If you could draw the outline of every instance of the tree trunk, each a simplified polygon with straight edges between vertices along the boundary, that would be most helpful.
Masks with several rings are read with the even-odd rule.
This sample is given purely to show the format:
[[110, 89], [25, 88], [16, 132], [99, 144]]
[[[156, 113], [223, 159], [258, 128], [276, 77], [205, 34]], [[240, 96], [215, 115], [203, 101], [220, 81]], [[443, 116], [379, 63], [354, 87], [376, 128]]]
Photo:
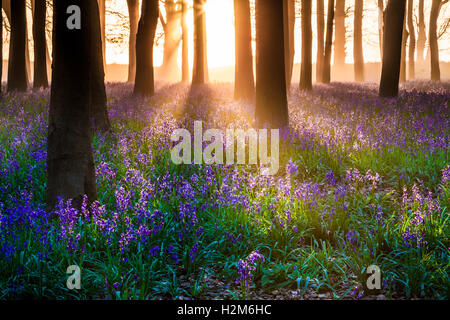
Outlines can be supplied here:
[[98, 0], [98, 4], [100, 20], [101, 36], [102, 49], [102, 53], [103, 61], [102, 61], [104, 69], [106, 69], [106, 36], [105, 32], [106, 22], [106, 0]]
[[136, 41], [136, 51], [137, 65], [135, 85], [134, 90], [134, 94], [138, 94], [146, 96], [150, 96], [154, 94], [154, 77], [153, 54], [153, 47], [158, 20], [159, 14], [159, 0], [143, 0], [141, 17], [139, 23]]
[[295, 48], [295, 0], [283, 0], [283, 16], [284, 40], [285, 54], [285, 58], [286, 66], [285, 64], [286, 74], [286, 85], [288, 92], [291, 86], [293, 68], [294, 64]]
[[104, 58], [102, 46], [103, 42], [101, 36], [101, 16], [97, 2], [93, 1], [90, 7], [93, 13], [89, 15], [92, 20], [91, 25], [93, 29], [91, 32], [91, 36], [93, 40], [91, 58], [92, 60], [90, 65], [91, 79], [91, 95], [90, 116], [93, 123], [93, 127], [103, 132], [110, 130], [111, 126], [108, 116], [107, 107], [107, 99], [105, 85]]
[[414, 25], [413, 16], [413, 0], [408, 0], [408, 24], [409, 42], [409, 46], [408, 51], [409, 49], [408, 58], [408, 70], [409, 76], [408, 74], [409, 79], [414, 79], [415, 77], [415, 57], [416, 41]]
[[403, 24], [402, 43], [401, 60], [400, 71], [399, 82], [403, 84], [406, 80], [406, 58], [407, 48], [406, 48], [408, 37], [408, 31], [406, 28], [406, 19], [407, 21], [406, 15], [407, 11], [405, 8], [405, 16]]
[[193, 73], [192, 84], [203, 84], [209, 80], [208, 77], [207, 51], [206, 36], [206, 18], [204, 8], [207, 0], [194, 0], [194, 8], [193, 12], [194, 16], [194, 58]]
[[180, 12], [174, 0], [165, 0], [165, 6], [166, 18], [163, 24], [164, 30], [164, 42], [163, 59], [163, 63], [161, 67], [161, 75], [163, 79], [170, 81], [175, 80], [178, 73], [178, 64], [177, 60], [178, 56], [178, 51], [181, 39], [180, 34]]
[[419, 0], [418, 17], [418, 29], [417, 50], [417, 61], [423, 63], [424, 61], [424, 55], [426, 39], [426, 31], [424, 13], [424, 0]]
[[429, 36], [430, 50], [431, 72], [431, 80], [436, 81], [440, 81], [440, 77], [439, 54], [437, 34], [437, 22], [442, 3], [441, 0], [432, 0], [432, 3], [430, 15]]
[[25, 56], [26, 48], [26, 11], [25, 0], [15, 0], [11, 2], [11, 17], [10, 21], [11, 27], [10, 46], [8, 68], [8, 76], [7, 91], [26, 91], [28, 84], [26, 66], [26, 54]]
[[345, 64], [346, 53], [345, 52], [346, 33], [345, 18], [346, 14], [345, 9], [345, 0], [336, 0], [335, 26], [335, 30], [334, 53], [334, 65], [337, 70], [342, 71]]
[[324, 0], [317, 0], [317, 45], [316, 78], [316, 82], [322, 82], [322, 76], [324, 52]]
[[189, 39], [187, 19], [187, 15], [188, 7], [187, 0], [182, 0], [182, 56], [182, 81], [185, 82], [185, 83], [189, 81], [189, 75], [190, 77], [189, 70]]
[[398, 86], [400, 70], [402, 43], [402, 37], [405, 14], [406, 0], [389, 0], [386, 10], [386, 15], [384, 31], [384, 39], [382, 69], [379, 92], [380, 97], [396, 97], [398, 94]]
[[[91, 6], [98, 3], [88, 0], [60, 0], [54, 2], [53, 39], [53, 67], [47, 145], [47, 204], [50, 210], [57, 202], [58, 197], [73, 199], [75, 206], [79, 206], [85, 194], [91, 202], [97, 198], [95, 172], [91, 140], [91, 128], [89, 119], [91, 80], [92, 47], [94, 43], [92, 19], [91, 15], [96, 10]], [[66, 10], [71, 5], [78, 5], [81, 10], [81, 29], [68, 29], [66, 25], [67, 14]]]
[[381, 61], [383, 58], [383, 39], [384, 19], [384, 2], [383, 0], [379, 0], [377, 1], [378, 13], [378, 27], [379, 43], [380, 55]]
[[322, 82], [325, 83], [330, 83], [331, 63], [331, 55], [332, 47], [333, 33], [334, 11], [334, 0], [328, 0], [328, 5], [327, 24], [326, 39], [325, 46], [323, 63]]
[[354, 41], [353, 45], [354, 45], [353, 49], [354, 59], [354, 69], [355, 81], [364, 81], [364, 62], [363, 49], [362, 32], [363, 10], [363, 0], [355, 0], [354, 26]]
[[312, 8], [312, 0], [306, 0], [302, 2], [301, 12], [302, 30], [302, 57], [300, 83], [300, 89], [305, 90], [312, 90], [312, 28], [311, 24]]
[[251, 40], [251, 26], [250, 5], [249, 0], [234, 0], [235, 28], [235, 57], [236, 61], [235, 66], [235, 78], [234, 99], [253, 99], [255, 90], [253, 70], [253, 58]]
[[129, 24], [130, 28], [129, 39], [129, 55], [128, 76], [128, 82], [134, 82], [136, 75], [136, 36], [138, 27], [139, 17], [139, 0], [127, 0], [127, 3], [129, 15]]
[[283, 26], [283, 5], [282, 1], [278, 1], [256, 0], [256, 104], [255, 109], [256, 123], [257, 127], [261, 127], [268, 126], [272, 128], [281, 128], [289, 126], [288, 115], [286, 85]]
[[47, 67], [47, 54], [45, 29], [46, 17], [46, 0], [34, 0], [34, 7], [33, 28], [34, 50], [34, 66], [33, 87], [36, 88], [41, 88], [39, 87], [48, 88]]
[[3, 92], [2, 86], [3, 68], [3, 19], [2, 8], [3, 8], [2, 4], [2, 0], [0, 0], [0, 98]]

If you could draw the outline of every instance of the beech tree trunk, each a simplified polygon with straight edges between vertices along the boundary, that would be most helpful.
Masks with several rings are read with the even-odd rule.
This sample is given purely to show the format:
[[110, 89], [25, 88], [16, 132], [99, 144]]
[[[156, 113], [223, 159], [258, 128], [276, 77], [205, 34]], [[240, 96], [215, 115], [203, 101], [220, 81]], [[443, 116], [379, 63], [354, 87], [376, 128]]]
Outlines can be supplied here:
[[405, 14], [406, 0], [389, 0], [386, 10], [386, 15], [384, 31], [382, 71], [380, 83], [379, 94], [382, 97], [396, 97], [398, 94], [398, 85], [399, 81], [401, 57], [402, 43], [402, 38]]
[[163, 79], [173, 81], [171, 80], [175, 80], [178, 73], [178, 64], [177, 60], [178, 56], [178, 51], [180, 43], [181, 38], [180, 31], [180, 11], [177, 4], [174, 0], [165, 0], [165, 6], [166, 18], [163, 23], [164, 33], [164, 42], [163, 59], [163, 63], [161, 67], [161, 75]]
[[45, 33], [46, 13], [46, 0], [34, 0], [33, 34], [34, 44], [34, 65], [33, 88], [48, 88], [47, 67], [47, 56], [46, 37]]
[[405, 8], [405, 16], [403, 24], [402, 43], [401, 60], [400, 71], [399, 82], [402, 83], [406, 81], [406, 62], [407, 48], [406, 48], [408, 37], [408, 31], [406, 27], [406, 22], [407, 20], [406, 15], [407, 11]]
[[88, 17], [93, 20], [90, 22], [92, 27], [91, 36], [93, 40], [91, 57], [92, 61], [90, 64], [91, 70], [91, 92], [90, 90], [91, 97], [90, 114], [92, 122], [94, 128], [102, 132], [106, 132], [111, 129], [110, 123], [107, 110], [107, 100], [105, 84], [104, 60], [104, 52], [102, 48], [103, 44], [101, 36], [101, 22], [99, 8], [97, 2], [93, 1], [89, 9], [93, 11]]
[[383, 55], [383, 39], [384, 19], [384, 2], [383, 0], [379, 0], [377, 1], [378, 13], [378, 29], [379, 41], [380, 57], [382, 61]]
[[312, 28], [311, 24], [312, 8], [312, 0], [306, 0], [302, 2], [301, 12], [302, 32], [302, 57], [300, 83], [300, 90], [312, 90]]
[[251, 42], [251, 26], [250, 5], [249, 0], [234, 0], [235, 28], [235, 78], [234, 99], [254, 99], [255, 88], [253, 70], [253, 58]]
[[139, 0], [127, 0], [127, 3], [129, 15], [129, 25], [130, 29], [129, 38], [129, 55], [128, 76], [128, 82], [134, 82], [136, 77], [136, 36], [138, 27], [139, 19]]
[[324, 30], [325, 26], [324, 21], [324, 0], [317, 0], [317, 45], [316, 78], [316, 82], [322, 82], [323, 65], [324, 53]]
[[[47, 146], [47, 204], [50, 210], [57, 202], [58, 197], [73, 199], [75, 206], [79, 206], [85, 194], [91, 202], [97, 198], [95, 172], [91, 139], [91, 128], [89, 116], [91, 89], [92, 91], [91, 78], [93, 45], [95, 41], [93, 33], [94, 28], [92, 15], [95, 11], [93, 4], [97, 7], [97, 2], [90, 0], [60, 0], [54, 2], [53, 39], [53, 60], [52, 79]], [[81, 10], [81, 29], [68, 29], [66, 23], [67, 16], [66, 11], [70, 5], [78, 5]]]
[[425, 20], [424, 13], [424, 0], [419, 0], [418, 15], [418, 29], [417, 50], [417, 61], [420, 62], [424, 62], [424, 58], [425, 44], [427, 39], [426, 34]]
[[354, 26], [354, 41], [353, 45], [354, 63], [354, 69], [355, 81], [364, 81], [364, 62], [363, 49], [362, 32], [363, 10], [363, 0], [355, 0]]
[[331, 73], [331, 55], [333, 35], [334, 12], [334, 0], [328, 0], [328, 5], [327, 24], [326, 39], [325, 46], [323, 63], [322, 82], [325, 83], [330, 83]]
[[188, 82], [190, 74], [189, 73], [189, 38], [187, 20], [187, 15], [188, 7], [187, 0], [182, 0], [182, 55], [182, 81], [184, 82]]
[[345, 0], [336, 0], [335, 26], [335, 30], [334, 53], [334, 66], [340, 71], [342, 71], [345, 64], [346, 53], [345, 52], [346, 32], [345, 19], [346, 15], [345, 8]]
[[437, 22], [442, 4], [442, 0], [432, 0], [431, 12], [430, 13], [429, 35], [430, 51], [431, 73], [431, 80], [436, 81], [440, 81], [440, 77], [439, 54], [437, 33]]
[[26, 49], [25, 51], [26, 43], [26, 11], [25, 0], [15, 0], [10, 3], [11, 9], [11, 17], [10, 21], [11, 29], [10, 44], [8, 68], [8, 76], [7, 91], [26, 91], [28, 84], [26, 65]]
[[416, 41], [414, 25], [413, 16], [413, 8], [414, 10], [413, 4], [414, 0], [408, 0], [408, 29], [409, 37], [408, 68], [408, 78], [410, 79], [414, 79], [415, 77], [415, 57]]
[[256, 104], [255, 108], [256, 122], [257, 127], [263, 127], [268, 126], [272, 128], [282, 128], [289, 125], [288, 116], [285, 67], [283, 17], [283, 1], [278, 1], [256, 0]]
[[101, 35], [102, 51], [102, 55], [103, 59], [102, 64], [103, 62], [104, 69], [106, 69], [106, 34], [105, 30], [106, 26], [106, 0], [98, 0], [98, 4], [100, 20]]
[[136, 41], [136, 50], [137, 66], [134, 93], [146, 96], [150, 96], [154, 94], [154, 76], [153, 53], [153, 47], [158, 20], [159, 14], [159, 0], [143, 0], [141, 17], [139, 23]]
[[207, 55], [206, 36], [206, 18], [204, 8], [207, 0], [194, 0], [194, 11], [193, 9], [194, 17], [194, 58], [193, 73], [192, 84], [203, 84], [209, 81], [208, 73]]
[[286, 86], [289, 93], [291, 85], [293, 68], [294, 67], [295, 45], [295, 0], [283, 0], [283, 17], [284, 21], [283, 25], [284, 31], [285, 60], [286, 78]]

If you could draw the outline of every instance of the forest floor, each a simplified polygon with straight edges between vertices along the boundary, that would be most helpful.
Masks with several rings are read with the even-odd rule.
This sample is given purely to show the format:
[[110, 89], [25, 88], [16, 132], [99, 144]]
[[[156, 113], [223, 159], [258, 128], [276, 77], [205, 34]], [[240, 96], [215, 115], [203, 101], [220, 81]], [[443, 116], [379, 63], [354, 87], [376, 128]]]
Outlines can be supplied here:
[[[233, 84], [212, 84], [198, 87], [158, 84], [155, 96], [146, 99], [133, 97], [131, 84], [111, 83], [107, 86], [109, 115], [114, 129], [106, 135], [94, 132], [93, 143], [99, 200], [79, 210], [72, 208], [70, 201], [62, 199], [53, 212], [45, 212], [46, 152], [49, 90], [4, 95], [0, 105], [0, 299], [42, 298], [57, 299], [441, 299], [448, 299], [450, 284], [449, 268], [450, 132], [450, 82], [437, 83], [416, 81], [402, 84], [398, 99], [378, 98], [376, 84], [335, 83], [315, 86], [312, 92], [301, 92], [293, 86], [289, 98], [290, 127], [280, 133], [280, 168], [275, 176], [262, 175], [259, 167], [252, 165], [176, 165], [171, 161], [172, 133], [176, 128], [186, 128], [193, 134], [193, 121], [203, 121], [203, 129], [252, 128], [254, 104], [247, 101], [233, 101]], [[66, 286], [69, 265], [81, 267], [81, 290], [69, 290]], [[372, 265], [379, 266], [381, 290], [369, 290], [367, 268]]]

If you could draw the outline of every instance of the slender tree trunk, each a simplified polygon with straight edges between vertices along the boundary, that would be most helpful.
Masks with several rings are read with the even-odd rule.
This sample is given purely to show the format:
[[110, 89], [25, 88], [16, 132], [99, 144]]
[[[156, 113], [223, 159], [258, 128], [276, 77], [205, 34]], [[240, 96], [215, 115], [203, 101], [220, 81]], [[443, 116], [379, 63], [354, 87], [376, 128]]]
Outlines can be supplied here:
[[106, 24], [106, 0], [98, 0], [98, 4], [100, 20], [101, 36], [102, 50], [103, 64], [105, 70], [106, 68], [106, 36], [105, 32]]
[[136, 41], [136, 48], [137, 66], [134, 93], [146, 96], [150, 96], [154, 94], [154, 76], [153, 53], [153, 48], [159, 13], [159, 0], [143, 0], [141, 17], [139, 23]]
[[128, 76], [128, 82], [134, 82], [136, 75], [136, 36], [138, 27], [139, 19], [139, 0], [127, 0], [127, 3], [129, 15], [129, 24], [130, 28], [129, 39], [129, 55]]
[[253, 70], [253, 58], [251, 42], [251, 26], [250, 5], [249, 0], [234, 0], [235, 26], [235, 57], [236, 61], [235, 66], [235, 80], [234, 99], [253, 99], [255, 90]]
[[400, 70], [402, 43], [402, 37], [405, 14], [406, 0], [389, 0], [386, 10], [386, 15], [384, 31], [382, 71], [379, 91], [379, 95], [383, 97], [396, 97], [398, 94], [398, 86]]
[[383, 39], [384, 19], [384, 2], [383, 0], [379, 0], [377, 1], [378, 13], [378, 27], [379, 43], [380, 55], [381, 61], [383, 58]]
[[25, 49], [26, 43], [26, 13], [25, 0], [15, 0], [11, 2], [11, 17], [10, 21], [11, 25], [10, 48], [9, 54], [8, 79], [7, 87], [8, 91], [26, 91], [28, 84], [27, 78]]
[[2, 86], [3, 68], [3, 17], [2, 10], [3, 6], [2, 5], [2, 1], [0, 0], [0, 99], [3, 92]]
[[182, 0], [182, 81], [186, 83], [187, 82], [189, 81], [189, 75], [190, 77], [189, 70], [189, 37], [188, 30], [187, 17], [188, 5], [187, 0]]
[[108, 131], [111, 127], [107, 110], [107, 99], [105, 86], [104, 57], [104, 52], [102, 46], [103, 44], [101, 32], [101, 16], [97, 1], [92, 1], [90, 8], [93, 12], [88, 16], [92, 19], [91, 24], [92, 27], [91, 36], [93, 40], [91, 57], [92, 60], [90, 64], [91, 80], [90, 82], [91, 88], [90, 92], [91, 96], [90, 115], [94, 128], [104, 132]]
[[286, 85], [288, 92], [291, 86], [293, 67], [294, 67], [295, 45], [295, 0], [283, 0], [283, 17], [284, 21], [283, 25], [284, 31], [285, 60], [286, 64], [285, 66], [286, 72]]
[[283, 20], [283, 5], [282, 1], [278, 1], [256, 0], [256, 104], [255, 108], [256, 122], [257, 127], [262, 127], [267, 125], [273, 128], [282, 128], [289, 125], [288, 115], [286, 85], [285, 68]]
[[302, 32], [302, 57], [301, 70], [300, 85], [300, 89], [305, 90], [312, 90], [312, 28], [311, 24], [312, 8], [312, 0], [306, 0], [302, 2], [301, 12]]
[[46, 0], [34, 0], [35, 5], [34, 6], [33, 29], [34, 47], [34, 75], [33, 80], [34, 82], [33, 87], [36, 88], [41, 88], [39, 87], [48, 88], [47, 67], [47, 54], [45, 29], [46, 9]]
[[432, 0], [431, 12], [430, 13], [429, 36], [430, 49], [431, 73], [431, 80], [436, 81], [440, 81], [440, 77], [439, 54], [437, 33], [437, 22], [442, 4], [442, 0]]
[[331, 57], [333, 33], [334, 11], [334, 0], [328, 0], [328, 6], [327, 23], [326, 40], [325, 45], [323, 65], [322, 82], [325, 83], [330, 83], [331, 73]]
[[163, 79], [168, 80], [175, 80], [178, 73], [178, 65], [177, 60], [179, 47], [181, 38], [180, 31], [180, 11], [178, 8], [178, 4], [173, 0], [165, 0], [165, 6], [166, 18], [163, 24], [164, 30], [164, 42], [163, 59], [163, 63], [161, 67], [161, 75]]
[[362, 33], [363, 11], [363, 0], [355, 0], [354, 26], [354, 41], [353, 45], [354, 63], [354, 69], [355, 81], [364, 81], [364, 63], [363, 48]]
[[207, 55], [206, 32], [206, 18], [204, 8], [207, 0], [194, 0], [194, 58], [193, 73], [192, 84], [202, 84], [209, 81], [208, 72]]
[[342, 71], [345, 64], [346, 53], [345, 52], [346, 32], [345, 19], [346, 15], [345, 8], [345, 0], [336, 0], [335, 26], [335, 30], [334, 53], [334, 66], [340, 71]]
[[[98, 4], [90, 0], [60, 0], [54, 2], [53, 39], [53, 68], [47, 145], [47, 204], [50, 210], [57, 202], [58, 197], [73, 199], [75, 206], [79, 206], [85, 194], [91, 202], [97, 198], [95, 172], [91, 140], [91, 128], [89, 119], [91, 79], [92, 46], [94, 42], [92, 31], [94, 27], [91, 15], [94, 10], [92, 4]], [[81, 29], [68, 29], [66, 23], [67, 16], [66, 11], [70, 5], [78, 5], [81, 9]]]
[[316, 78], [316, 82], [322, 82], [323, 65], [324, 51], [324, 30], [325, 26], [324, 21], [324, 0], [317, 0], [317, 45]]
[[408, 37], [409, 36], [407, 28], [406, 27], [407, 17], [406, 15], [407, 11], [405, 8], [405, 16], [403, 25], [402, 42], [401, 60], [400, 71], [399, 82], [403, 84], [406, 80], [406, 62], [407, 48], [406, 48]]
[[414, 79], [415, 77], [415, 57], [416, 41], [414, 25], [413, 16], [413, 0], [408, 0], [408, 22], [409, 42], [409, 46], [408, 51], [409, 49], [408, 58], [408, 70], [409, 76], [408, 74], [409, 79]]
[[424, 61], [424, 55], [426, 39], [426, 29], [425, 25], [424, 8], [424, 0], [419, 0], [418, 17], [418, 29], [417, 50], [417, 61], [423, 63]]

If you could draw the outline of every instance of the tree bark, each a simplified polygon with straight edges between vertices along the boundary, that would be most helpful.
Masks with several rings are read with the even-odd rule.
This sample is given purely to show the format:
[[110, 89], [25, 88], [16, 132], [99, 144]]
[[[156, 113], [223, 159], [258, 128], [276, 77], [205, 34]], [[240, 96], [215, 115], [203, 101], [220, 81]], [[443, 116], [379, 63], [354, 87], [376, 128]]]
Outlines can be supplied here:
[[413, 7], [413, 0], [408, 0], [408, 29], [409, 37], [408, 68], [408, 75], [409, 79], [414, 79], [415, 77], [415, 57], [416, 41], [414, 25], [413, 16], [413, 12], [414, 8]]
[[430, 15], [429, 35], [430, 51], [431, 73], [431, 80], [436, 81], [440, 81], [440, 77], [439, 54], [437, 33], [437, 22], [442, 4], [442, 0], [432, 0], [432, 3]]
[[325, 83], [330, 83], [331, 73], [331, 56], [332, 46], [333, 34], [334, 12], [334, 0], [328, 0], [328, 5], [327, 24], [326, 39], [325, 46], [323, 63], [322, 82]]
[[256, 0], [256, 104], [255, 108], [256, 122], [257, 127], [283, 128], [289, 125], [288, 115], [286, 85], [285, 68], [283, 19], [283, 5], [282, 1], [278, 1]]
[[383, 39], [384, 19], [384, 2], [383, 0], [379, 0], [377, 1], [378, 13], [378, 27], [379, 43], [380, 55], [381, 61], [383, 58]]
[[102, 49], [103, 65], [104, 69], [106, 69], [106, 29], [105, 31], [106, 25], [106, 0], [98, 0], [98, 4], [100, 20], [101, 36]]
[[150, 96], [154, 94], [154, 76], [153, 53], [153, 47], [158, 20], [159, 14], [159, 0], [143, 0], [141, 17], [139, 23], [136, 41], [136, 50], [137, 66], [134, 93], [146, 96]]
[[206, 33], [206, 18], [204, 8], [207, 0], [194, 0], [194, 8], [193, 12], [194, 16], [194, 58], [193, 73], [192, 84], [203, 84], [209, 81], [208, 72], [207, 54]]
[[334, 53], [334, 66], [340, 71], [342, 71], [345, 64], [346, 53], [345, 52], [346, 32], [345, 19], [346, 15], [345, 8], [345, 0], [336, 0], [335, 26], [335, 30]]
[[355, 0], [354, 26], [354, 41], [353, 45], [354, 45], [353, 49], [354, 59], [354, 69], [355, 81], [364, 81], [364, 63], [363, 48], [362, 33], [363, 11], [363, 0]]
[[11, 27], [10, 45], [9, 58], [7, 91], [26, 91], [27, 89], [28, 83], [26, 67], [26, 16], [26, 11], [25, 0], [15, 0], [10, 3], [11, 9], [11, 17], [10, 21]]
[[317, 45], [316, 78], [316, 82], [322, 82], [322, 76], [324, 52], [324, 26], [325, 28], [324, 19], [324, 0], [317, 0]]
[[396, 97], [398, 94], [398, 86], [400, 70], [402, 43], [402, 37], [405, 14], [406, 0], [389, 0], [386, 10], [386, 15], [384, 31], [384, 39], [382, 69], [379, 92], [380, 97]]
[[101, 16], [97, 2], [93, 1], [89, 9], [93, 11], [88, 17], [93, 20], [90, 22], [92, 27], [91, 36], [93, 40], [91, 57], [92, 60], [90, 64], [91, 80], [91, 89], [90, 93], [91, 95], [90, 114], [92, 122], [94, 128], [102, 132], [106, 132], [111, 129], [110, 123], [107, 110], [107, 100], [105, 84], [104, 59], [103, 43], [101, 32]]
[[134, 82], [136, 75], [136, 36], [138, 27], [139, 19], [139, 0], [127, 0], [127, 3], [129, 15], [129, 25], [130, 29], [129, 38], [129, 55], [128, 76], [128, 82]]
[[180, 33], [180, 11], [177, 3], [173, 0], [165, 0], [165, 7], [166, 17], [165, 21], [163, 25], [164, 31], [164, 42], [163, 59], [163, 63], [161, 67], [161, 75], [163, 79], [170, 81], [175, 80], [178, 73], [178, 62], [177, 60], [179, 47], [181, 38]]
[[408, 37], [409, 36], [407, 28], [406, 27], [407, 17], [406, 15], [407, 11], [405, 8], [405, 16], [403, 24], [402, 43], [401, 60], [400, 71], [399, 82], [403, 84], [406, 80], [406, 62], [407, 48], [406, 48]]
[[[95, 10], [91, 4], [98, 4], [91, 0], [60, 0], [54, 2], [53, 39], [53, 67], [47, 145], [47, 204], [50, 210], [57, 203], [58, 197], [73, 199], [75, 206], [79, 206], [85, 194], [90, 202], [97, 198], [94, 162], [91, 141], [91, 127], [89, 119], [91, 80], [92, 47], [94, 43], [92, 14]], [[69, 30], [66, 25], [67, 16], [66, 11], [70, 5], [78, 5], [81, 10], [81, 29]]]
[[234, 99], [248, 99], [250, 100], [254, 98], [255, 90], [253, 67], [253, 58], [251, 42], [251, 26], [250, 5], [249, 0], [234, 0], [235, 28], [235, 78]]
[[189, 39], [187, 19], [187, 15], [188, 7], [187, 0], [182, 0], [182, 56], [182, 81], [185, 82], [185, 83], [189, 81], [189, 75], [190, 77], [189, 70]]
[[312, 90], [312, 28], [311, 24], [312, 8], [312, 0], [306, 0], [302, 2], [301, 13], [302, 25], [302, 61], [301, 65], [300, 88], [302, 90]]
[[33, 28], [34, 50], [34, 67], [33, 88], [48, 88], [47, 67], [47, 56], [46, 37], [45, 33], [46, 13], [46, 0], [34, 0], [34, 7]]
[[418, 15], [418, 29], [417, 50], [417, 61], [420, 62], [424, 62], [424, 58], [425, 44], [427, 39], [426, 34], [425, 20], [424, 13], [424, 0], [419, 0]]
[[284, 37], [285, 57], [286, 81], [286, 85], [288, 92], [291, 86], [293, 67], [294, 67], [295, 45], [295, 0], [283, 0], [283, 19]]

